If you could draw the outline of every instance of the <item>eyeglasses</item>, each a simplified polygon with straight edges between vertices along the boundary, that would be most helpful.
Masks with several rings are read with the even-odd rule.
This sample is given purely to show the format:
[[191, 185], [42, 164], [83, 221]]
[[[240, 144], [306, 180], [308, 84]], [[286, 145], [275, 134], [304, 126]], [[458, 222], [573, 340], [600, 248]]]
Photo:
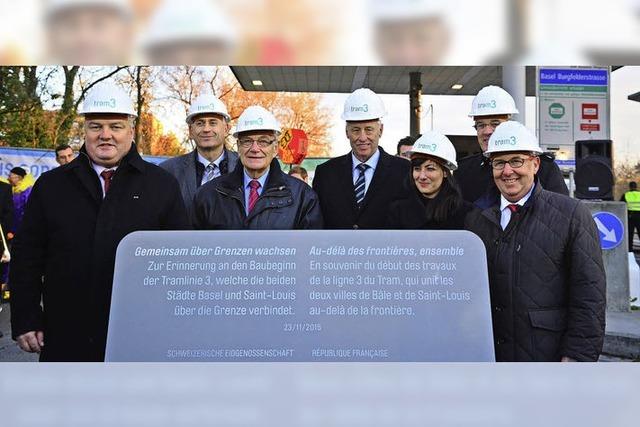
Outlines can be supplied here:
[[479, 122], [474, 124], [473, 126], [477, 131], [481, 131], [485, 129], [489, 125], [494, 131], [502, 122], [503, 121], [495, 120], [488, 123]]
[[491, 160], [490, 163], [493, 169], [498, 170], [503, 170], [508, 162], [511, 168], [515, 169], [519, 168], [523, 166], [525, 161], [532, 158], [534, 156], [530, 156], [527, 158], [521, 158], [519, 157], [513, 158], [507, 161], [503, 160]]
[[257, 143], [260, 148], [267, 148], [277, 140], [273, 139], [269, 140], [265, 139], [261, 139], [255, 140], [248, 138], [244, 138], [239, 140], [238, 141], [238, 145], [243, 148], [248, 148], [252, 147], [254, 143]]

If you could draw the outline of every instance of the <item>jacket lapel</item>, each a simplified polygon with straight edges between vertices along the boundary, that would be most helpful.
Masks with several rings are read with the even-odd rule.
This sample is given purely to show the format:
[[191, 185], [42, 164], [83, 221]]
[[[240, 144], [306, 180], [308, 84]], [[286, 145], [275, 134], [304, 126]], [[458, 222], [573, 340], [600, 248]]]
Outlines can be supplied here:
[[340, 191], [344, 195], [340, 198], [348, 202], [344, 209], [351, 210], [352, 213], [357, 216], [358, 210], [355, 195], [355, 189], [353, 179], [353, 162], [351, 152], [344, 157], [342, 166], [338, 170], [339, 176], [337, 176], [338, 188], [335, 189], [336, 192]]
[[183, 157], [183, 163], [182, 167], [184, 171], [184, 179], [182, 179], [180, 183], [183, 194], [188, 194], [191, 201], [195, 196], [198, 187], [196, 169], [197, 154], [197, 150], [194, 150], [192, 155]]
[[226, 171], [221, 171], [222, 174], [226, 174], [230, 173], [235, 170], [237, 164], [238, 158], [238, 154], [231, 151], [230, 151], [225, 148], [225, 157], [226, 167]]
[[239, 201], [242, 206], [244, 212], [243, 168], [242, 164], [238, 162], [235, 168], [227, 174], [220, 177], [217, 191], [221, 192]]
[[93, 169], [90, 160], [83, 147], [82, 147], [77, 158], [73, 160], [70, 168], [78, 180], [89, 195], [95, 202], [100, 203], [102, 199], [102, 190], [100, 182], [100, 179]]
[[[383, 184], [388, 175], [388, 170], [389, 166], [388, 157], [389, 155], [384, 152], [385, 151], [380, 148], [379, 147], [380, 155], [378, 162], [368, 189], [367, 189], [361, 210], [364, 210], [369, 202], [375, 195]], [[354, 196], [355, 198], [355, 191]]]
[[276, 197], [283, 197], [286, 195], [291, 195], [290, 190], [287, 190], [286, 183], [282, 177], [283, 174], [280, 167], [277, 159], [273, 159], [271, 163], [267, 178], [265, 182], [265, 186], [254, 207], [247, 217], [247, 222], [249, 222], [256, 216], [260, 214], [267, 209], [275, 206], [274, 202], [268, 200], [267, 195], [271, 198]]

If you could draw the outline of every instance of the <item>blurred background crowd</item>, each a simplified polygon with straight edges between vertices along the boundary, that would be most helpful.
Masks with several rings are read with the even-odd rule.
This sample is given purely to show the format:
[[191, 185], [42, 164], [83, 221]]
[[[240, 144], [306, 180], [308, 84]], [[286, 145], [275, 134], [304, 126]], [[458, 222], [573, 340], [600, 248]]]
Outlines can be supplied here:
[[112, 64], [189, 65], [201, 64], [306, 65], [354, 64], [385, 65], [550, 64], [637, 64], [640, 50], [640, 0], [618, 0], [606, 3], [596, 0], [489, 0], [477, 1], [455, 0], [355, 0], [351, 1], [277, 0], [26, 0], [20, 1], [0, 0], [0, 65], [28, 63], [98, 65]]

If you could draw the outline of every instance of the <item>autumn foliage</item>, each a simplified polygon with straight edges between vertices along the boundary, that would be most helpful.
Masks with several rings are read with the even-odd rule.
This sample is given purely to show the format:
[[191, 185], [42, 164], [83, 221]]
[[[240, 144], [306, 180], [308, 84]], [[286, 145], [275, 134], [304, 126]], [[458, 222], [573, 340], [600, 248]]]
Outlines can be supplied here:
[[[244, 109], [251, 105], [261, 105], [275, 114], [283, 128], [303, 129], [308, 137], [308, 157], [328, 157], [331, 150], [330, 137], [331, 119], [329, 110], [321, 105], [321, 95], [308, 93], [260, 92], [243, 90], [227, 67], [195, 67], [187, 66], [153, 67], [146, 66], [126, 67], [33, 66], [29, 67], [0, 67], [0, 145], [52, 148], [61, 143], [70, 143], [76, 148], [83, 142], [82, 119], [76, 111], [88, 90], [98, 82], [111, 79], [130, 93], [138, 117], [135, 130], [135, 137], [139, 150], [144, 154], [175, 156], [192, 149], [184, 119], [190, 103], [201, 93], [213, 92], [226, 104], [232, 119], [232, 127]], [[158, 108], [174, 112], [172, 123], [162, 123], [158, 117]], [[234, 138], [228, 137], [229, 148], [235, 147]], [[182, 127], [176, 129], [175, 123], [179, 123]]]

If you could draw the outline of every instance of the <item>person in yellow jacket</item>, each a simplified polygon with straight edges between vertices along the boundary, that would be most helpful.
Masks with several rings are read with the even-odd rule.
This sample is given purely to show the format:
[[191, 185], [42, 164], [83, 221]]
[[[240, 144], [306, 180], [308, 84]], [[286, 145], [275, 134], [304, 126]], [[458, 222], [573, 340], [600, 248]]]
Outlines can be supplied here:
[[629, 182], [629, 190], [622, 196], [621, 201], [627, 202], [628, 218], [628, 232], [629, 252], [633, 252], [633, 241], [634, 231], [637, 232], [640, 238], [640, 191], [637, 190], [637, 182]]

